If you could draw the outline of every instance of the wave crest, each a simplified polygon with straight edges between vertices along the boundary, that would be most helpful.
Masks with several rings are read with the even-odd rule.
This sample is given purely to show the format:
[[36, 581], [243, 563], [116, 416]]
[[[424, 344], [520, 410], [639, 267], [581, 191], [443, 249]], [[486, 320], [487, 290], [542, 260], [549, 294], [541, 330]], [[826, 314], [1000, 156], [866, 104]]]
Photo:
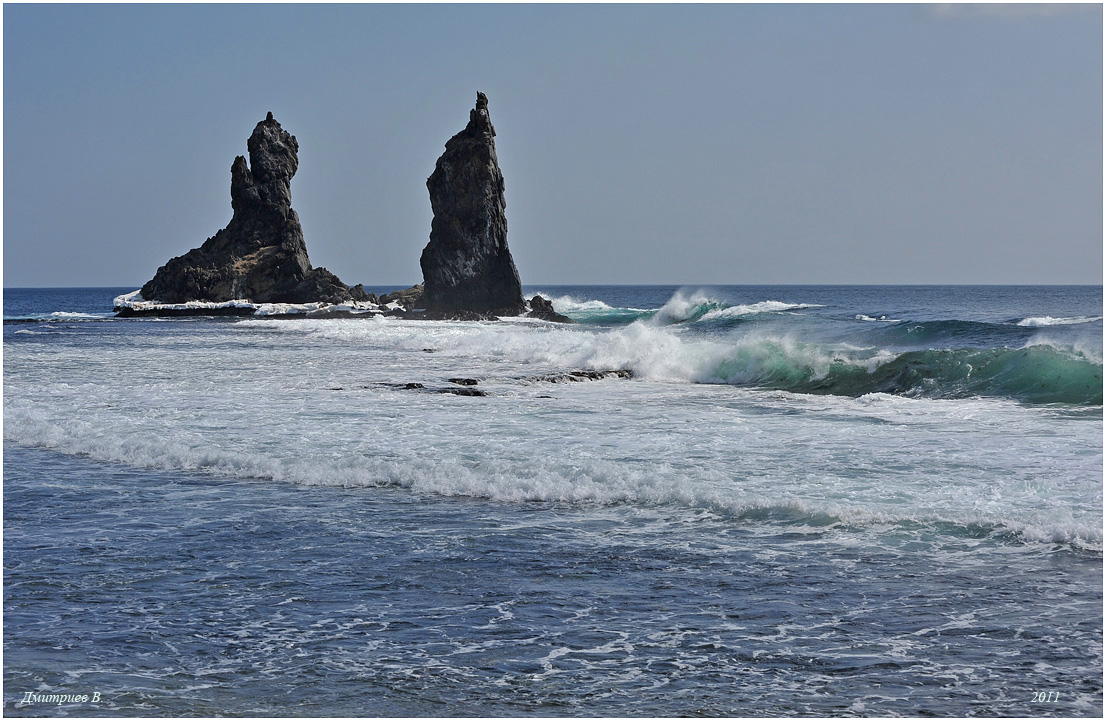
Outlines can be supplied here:
[[1103, 320], [1103, 316], [1091, 317], [1084, 316], [1076, 317], [1065, 317], [1057, 318], [1049, 316], [1042, 316], [1040, 317], [1030, 317], [1020, 320], [1016, 325], [1023, 327], [1036, 327], [1066, 325], [1075, 325], [1094, 322]]
[[703, 291], [696, 291], [689, 294], [679, 290], [653, 317], [653, 323], [660, 325], [670, 325], [688, 322], [730, 320], [763, 313], [777, 313], [803, 309], [824, 307], [820, 304], [795, 303], [767, 300], [755, 303], [731, 305], [711, 297]]

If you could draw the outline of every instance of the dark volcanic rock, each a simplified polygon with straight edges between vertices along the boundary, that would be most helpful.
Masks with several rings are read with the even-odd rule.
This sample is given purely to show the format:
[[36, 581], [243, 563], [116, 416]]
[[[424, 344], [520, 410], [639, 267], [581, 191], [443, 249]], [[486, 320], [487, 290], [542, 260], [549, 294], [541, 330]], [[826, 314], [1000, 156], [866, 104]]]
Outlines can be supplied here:
[[419, 307], [422, 303], [424, 285], [418, 284], [410, 288], [389, 293], [379, 297], [378, 302], [382, 305], [397, 302], [404, 309], [409, 311]]
[[554, 322], [565, 323], [574, 323], [570, 318], [555, 311], [551, 301], [539, 295], [535, 295], [528, 303], [530, 310], [528, 316]]
[[633, 377], [633, 373], [629, 370], [623, 369], [597, 371], [577, 370], [561, 373], [532, 377], [524, 380], [534, 382], [559, 383], [573, 382], [594, 381], [612, 378], [619, 379], [629, 379]]
[[375, 294], [365, 292], [363, 284], [358, 284], [350, 288], [351, 297], [356, 301], [363, 301], [376, 304], [378, 300]]
[[469, 312], [485, 316], [522, 314], [526, 310], [518, 273], [508, 248], [503, 178], [498, 165], [494, 141], [495, 131], [489, 118], [486, 95], [478, 92], [476, 106], [471, 112], [468, 125], [446, 143], [445, 149], [427, 183], [433, 214], [430, 240], [419, 259], [424, 279], [423, 301], [430, 316], [449, 316], [455, 312]]
[[441, 390], [441, 393], [448, 393], [459, 396], [478, 397], [483, 397], [488, 396], [488, 393], [482, 390], [470, 388], [461, 388], [455, 389], [451, 388]]
[[258, 123], [248, 141], [249, 167], [244, 157], [237, 156], [231, 168], [231, 200], [233, 216], [228, 226], [206, 241], [203, 245], [167, 262], [141, 290], [142, 299], [164, 303], [195, 301], [221, 302], [242, 299], [257, 303], [276, 302], [295, 303], [367, 300], [363, 290], [356, 294], [325, 268], [311, 268], [298, 216], [291, 206], [290, 182], [298, 167], [298, 143], [269, 113], [266, 119]]

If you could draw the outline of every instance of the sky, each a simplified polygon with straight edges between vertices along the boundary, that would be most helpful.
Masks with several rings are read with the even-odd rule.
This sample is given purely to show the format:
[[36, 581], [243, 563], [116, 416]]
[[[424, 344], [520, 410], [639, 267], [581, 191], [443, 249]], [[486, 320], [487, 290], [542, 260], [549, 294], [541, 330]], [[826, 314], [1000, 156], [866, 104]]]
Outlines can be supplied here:
[[509, 245], [524, 284], [840, 284], [1103, 283], [1102, 10], [1100, 5], [66, 5], [3, 5], [3, 286], [139, 286], [169, 259], [198, 246], [230, 221], [230, 165], [268, 110], [298, 139], [300, 164], [291, 189], [313, 265], [328, 267], [348, 284], [407, 286], [421, 281], [419, 254], [428, 241], [431, 211], [425, 183], [447, 139], [464, 127], [478, 90], [487, 93], [506, 190]]

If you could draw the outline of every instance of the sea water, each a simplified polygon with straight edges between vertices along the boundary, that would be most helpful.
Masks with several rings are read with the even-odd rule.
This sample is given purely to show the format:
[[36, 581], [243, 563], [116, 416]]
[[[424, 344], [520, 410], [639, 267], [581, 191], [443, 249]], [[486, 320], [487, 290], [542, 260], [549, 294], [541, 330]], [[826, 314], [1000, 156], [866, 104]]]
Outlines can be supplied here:
[[6, 289], [4, 299], [4, 713], [10, 715], [308, 715], [397, 716], [883, 715], [1096, 716], [1102, 715], [1103, 384], [1101, 287], [614, 287], [537, 287], [574, 326], [518, 318], [489, 322], [430, 322], [393, 319], [114, 319], [110, 303], [126, 289]]

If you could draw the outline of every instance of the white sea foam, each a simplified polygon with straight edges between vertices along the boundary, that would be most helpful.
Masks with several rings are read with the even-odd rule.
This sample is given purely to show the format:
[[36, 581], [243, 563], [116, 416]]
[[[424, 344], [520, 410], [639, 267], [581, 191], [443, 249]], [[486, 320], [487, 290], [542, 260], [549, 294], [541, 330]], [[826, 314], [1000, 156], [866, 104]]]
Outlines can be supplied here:
[[880, 322], [897, 323], [901, 321], [898, 319], [890, 319], [883, 315], [878, 318], [871, 317], [864, 314], [858, 314], [854, 316], [856, 320], [871, 322]]
[[[494, 323], [376, 319], [250, 319], [234, 324], [205, 325], [201, 339], [191, 324], [168, 324], [142, 337], [143, 343], [95, 346], [17, 343], [5, 348], [5, 440], [130, 465], [318, 485], [395, 486], [425, 492], [515, 501], [652, 504], [711, 510], [754, 519], [780, 514], [874, 528], [908, 522], [972, 525], [1015, 531], [1028, 539], [1070, 542], [1092, 548], [1102, 544], [1102, 417], [1066, 418], [1064, 439], [1058, 438], [1056, 411], [998, 399], [918, 400], [875, 393], [857, 398], [806, 395], [723, 385], [823, 379], [839, 364], [870, 373], [897, 357], [892, 351], [808, 341], [799, 333], [734, 327], [722, 335], [695, 335], [694, 324], [665, 325], [643, 320], [613, 330], [516, 320]], [[617, 369], [633, 370], [634, 379], [555, 384], [535, 379], [553, 371]], [[688, 318], [716, 302], [703, 295], [678, 295], [667, 306], [669, 319]], [[490, 396], [472, 399], [440, 393], [456, 376], [473, 376]], [[802, 305], [766, 301], [734, 309], [757, 313]], [[422, 391], [401, 388], [410, 382], [425, 384]]]
[[[139, 427], [107, 411], [87, 419], [63, 418], [15, 404], [7, 409], [6, 440], [129, 465], [326, 486], [395, 486], [420, 492], [517, 502], [535, 501], [666, 504], [756, 518], [768, 513], [828, 518], [850, 526], [884, 526], [906, 522], [995, 526], [1023, 534], [1028, 540], [1074, 542], [1095, 550], [1103, 540], [1096, 518], [1077, 518], [1064, 501], [1073, 479], [1022, 478], [1026, 460], [1007, 469], [1016, 476], [1003, 494], [992, 493], [997, 464], [980, 460], [966, 442], [949, 446], [940, 462], [924, 453], [935, 419], [918, 408], [910, 411], [925, 426], [871, 426], [869, 444], [851, 440], [853, 459], [836, 471], [839, 434], [854, 434], [849, 423], [831, 426], [829, 439], [815, 440], [823, 413], [807, 418], [805, 406], [754, 398], [755, 416], [740, 415], [719, 429], [720, 414], [695, 413], [705, 399], [701, 393], [689, 408], [670, 408], [669, 418], [650, 420], [648, 395], [611, 393], [617, 389], [634, 389], [634, 384], [594, 385], [583, 395], [580, 384], [557, 392], [563, 400], [544, 412], [525, 399], [493, 401], [502, 411], [485, 407], [476, 412], [468, 398], [445, 404], [408, 403], [413, 396], [391, 391], [383, 398], [362, 394], [358, 403], [378, 410], [398, 404], [402, 413], [426, 418], [389, 418], [390, 427], [367, 435], [364, 424], [337, 425], [341, 415], [322, 429], [311, 428], [321, 422], [301, 418], [237, 429], [224, 413], [208, 413], [206, 423], [186, 423], [179, 415], [171, 424], [158, 409]], [[820, 400], [850, 418], [898, 417], [897, 399], [870, 398], [863, 404], [841, 399]], [[578, 403], [600, 397], [599, 412], [609, 404], [644, 405], [641, 413], [620, 413], [616, 423], [589, 424]], [[934, 489], [923, 471], [927, 463], [957, 467], [960, 477]], [[502, 425], [504, 412], [528, 418], [526, 432], [517, 436]], [[791, 421], [786, 437], [764, 410], [775, 409]], [[973, 428], [963, 421], [950, 424], [948, 440]], [[576, 429], [559, 428], [566, 413], [574, 414]], [[891, 470], [921, 465], [906, 475]], [[971, 415], [989, 411], [969, 404]], [[662, 429], [672, 438], [658, 445]]]
[[790, 303], [770, 300], [757, 303], [731, 306], [711, 310], [704, 314], [703, 320], [708, 320], [738, 317], [763, 313], [783, 312], [824, 307], [820, 304]]
[[679, 323], [687, 320], [705, 307], [722, 307], [722, 303], [706, 295], [705, 291], [700, 290], [689, 293], [680, 290], [672, 296], [652, 318], [652, 322], [656, 324], [670, 324]]
[[1074, 338], [1059, 339], [1047, 329], [1037, 333], [1023, 344], [1021, 348], [1031, 348], [1037, 346], [1047, 346], [1059, 353], [1069, 356], [1074, 359], [1085, 360], [1095, 364], [1103, 365], [1103, 352], [1101, 339], [1090, 336]]
[[1020, 320], [1016, 325], [1026, 327], [1035, 327], [1084, 324], [1102, 320], [1103, 316], [1090, 317], [1086, 316], [1074, 317], [1065, 317], [1057, 318], [1049, 316], [1041, 316], [1039, 317], [1030, 317]]
[[765, 313], [775, 313], [822, 307], [818, 304], [796, 303], [767, 300], [751, 304], [729, 305], [709, 295], [703, 289], [691, 292], [679, 291], [654, 315], [652, 322], [659, 325], [668, 325], [680, 323], [697, 318], [706, 321], [735, 318]]
[[155, 301], [148, 301], [142, 298], [140, 289], [130, 293], [119, 296], [114, 299], [114, 306], [120, 308], [127, 308], [138, 311], [155, 310], [214, 310], [230, 308], [257, 308], [257, 305], [243, 299], [231, 300], [224, 302], [191, 301], [182, 303], [162, 303]]
[[536, 294], [549, 299], [557, 312], [568, 315], [582, 321], [586, 322], [600, 318], [607, 320], [624, 319], [628, 322], [638, 317], [651, 313], [650, 309], [630, 307], [616, 307], [602, 301], [593, 299], [582, 299], [566, 295], [554, 295], [540, 291]]
[[192, 301], [181, 303], [164, 303], [143, 300], [140, 289], [130, 293], [119, 296], [114, 299], [114, 307], [130, 309], [136, 311], [214, 311], [236, 308], [253, 310], [253, 315], [261, 317], [280, 315], [307, 315], [315, 313], [344, 312], [369, 315], [381, 313], [382, 309], [395, 310], [399, 308], [399, 304], [393, 303], [382, 306], [367, 302], [355, 302], [335, 304], [319, 302], [303, 303], [255, 303], [245, 299], [239, 299], [222, 302]]
[[613, 307], [599, 300], [581, 300], [567, 295], [557, 296], [540, 291], [537, 294], [549, 299], [555, 310], [561, 313], [565, 313], [583, 311], [599, 311], [612, 310]]
[[94, 314], [75, 312], [69, 312], [57, 311], [49, 314], [49, 318], [64, 319], [71, 319], [75, 320], [84, 319], [100, 319], [106, 317], [102, 314], [98, 315]]
[[[1068, 422], [1065, 445], [1058, 442], [1051, 413], [1000, 400], [925, 401], [875, 394], [859, 398], [813, 396], [688, 382], [736, 383], [784, 372], [816, 379], [837, 362], [872, 369], [894, 357], [890, 352], [806, 343], [793, 337], [760, 333], [708, 339], [642, 321], [614, 330], [531, 324], [308, 319], [303, 321], [251, 320], [206, 329], [201, 343], [186, 324], [171, 324], [141, 344], [97, 348], [97, 364], [83, 361], [80, 348], [18, 344], [5, 349], [5, 439], [125, 464], [320, 485], [390, 485], [426, 492], [516, 501], [659, 504], [712, 509], [734, 515], [799, 514], [866, 526], [907, 522], [995, 525], [1040, 540], [1066, 540], [1092, 547], [1101, 542], [1100, 489], [1102, 456], [1080, 450], [1101, 450], [1102, 418]], [[632, 368], [637, 380], [555, 384], [533, 380], [545, 372], [572, 369]], [[433, 392], [460, 374], [477, 378], [490, 396], [472, 399]], [[411, 381], [426, 385], [421, 392], [395, 388]], [[125, 369], [129, 383], [119, 384], [118, 369]]]
[[[838, 344], [828, 345], [801, 342], [789, 336], [760, 331], [723, 339], [690, 337], [669, 326], [658, 326], [649, 321], [638, 321], [616, 329], [599, 331], [578, 326], [544, 325], [540, 328], [515, 321], [497, 324], [404, 321], [388, 320], [368, 325], [357, 321], [276, 322], [268, 329], [355, 344], [369, 342], [392, 345], [415, 352], [430, 346], [440, 355], [488, 363], [500, 360], [551, 369], [630, 370], [637, 379], [680, 383], [751, 384], [771, 378], [818, 379], [825, 377], [834, 363], [855, 366], [869, 372], [897, 357], [891, 351]], [[261, 323], [246, 320], [243, 326]]]

